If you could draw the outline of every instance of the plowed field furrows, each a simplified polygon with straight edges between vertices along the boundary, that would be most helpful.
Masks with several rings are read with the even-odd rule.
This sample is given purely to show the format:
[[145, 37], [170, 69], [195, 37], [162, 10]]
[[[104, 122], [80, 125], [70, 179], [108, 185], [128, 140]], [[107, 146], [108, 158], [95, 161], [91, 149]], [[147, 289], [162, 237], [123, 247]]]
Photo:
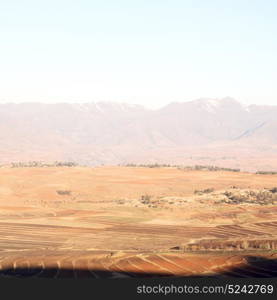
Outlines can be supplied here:
[[141, 234], [141, 233], [145, 234], [146, 230], [148, 234], [159, 235], [167, 235], [172, 236], [172, 235], [189, 237], [193, 238], [202, 237], [204, 234], [209, 232], [209, 228], [201, 227], [197, 227], [193, 228], [188, 226], [177, 226], [169, 225], [165, 226], [161, 225], [129, 225], [128, 227], [124, 227], [119, 225], [117, 225], [110, 228], [104, 229], [107, 231], [114, 231], [126, 233], [130, 233], [131, 232], [135, 234]]
[[[233, 225], [223, 225], [217, 226], [209, 231], [208, 230], [208, 234], [215, 237], [216, 238], [239, 238], [255, 236], [267, 236], [271, 235], [271, 230], [273, 234], [274, 233], [272, 230], [271, 225], [269, 230], [264, 230], [264, 229], [269, 227], [264, 222], [262, 225], [256, 224], [256, 230], [252, 230], [245, 226]], [[277, 225], [275, 225], [275, 230], [277, 229]]]
[[37, 249], [44, 249], [51, 248], [58, 249], [63, 246], [66, 241], [70, 238], [78, 237], [81, 234], [86, 235], [95, 233], [97, 230], [85, 228], [77, 228], [72, 227], [43, 225], [34, 224], [6, 223], [0, 222], [0, 250], [16, 250]]
[[[221, 200], [226, 190], [236, 193], [250, 189], [253, 196], [257, 193], [265, 193], [277, 186], [277, 175], [264, 176], [244, 173], [197, 171], [186, 171], [175, 168], [129, 168], [119, 167], [85, 168], [80, 167], [68, 168], [63, 167], [35, 168], [10, 168], [2, 167], [0, 171], [0, 275], [5, 276], [53, 278], [97, 278], [176, 276], [201, 276], [272, 277], [277, 276], [276, 250], [277, 246], [277, 209], [273, 200], [269, 203], [247, 203], [229, 204]], [[215, 192], [197, 194], [195, 190], [211, 189]]]
[[148, 277], [171, 276], [198, 276], [203, 277], [207, 276], [248, 277], [268, 277], [277, 276], [277, 255], [263, 255], [259, 254], [251, 255], [228, 255], [224, 254], [218, 255], [213, 254], [201, 255], [171, 254], [159, 253], [161, 254], [121, 254], [117, 257], [113, 257], [106, 254], [96, 255], [93, 253], [73, 253], [69, 257], [67, 252], [52, 255], [42, 256], [31, 252], [23, 254], [19, 257], [10, 252], [10, 258], [1, 257], [0, 268], [0, 275], [9, 277], [13, 276], [22, 277], [28, 276], [49, 278], [104, 278], [127, 277]]

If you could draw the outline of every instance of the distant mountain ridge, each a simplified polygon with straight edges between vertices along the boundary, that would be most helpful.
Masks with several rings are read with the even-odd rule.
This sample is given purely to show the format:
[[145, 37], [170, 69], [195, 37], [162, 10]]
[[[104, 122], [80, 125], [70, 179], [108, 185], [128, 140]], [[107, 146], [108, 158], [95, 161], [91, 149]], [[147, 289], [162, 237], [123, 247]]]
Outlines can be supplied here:
[[[69, 160], [83, 164], [91, 165], [110, 164], [121, 164], [133, 162], [189, 163], [202, 162], [212, 164], [225, 164], [233, 167], [254, 168], [253, 160], [248, 167], [244, 165], [243, 160], [251, 158], [256, 159], [257, 163], [262, 160], [272, 158], [273, 166], [268, 161], [260, 166], [266, 169], [275, 168], [275, 154], [277, 157], [277, 106], [263, 106], [255, 105], [245, 106], [230, 97], [221, 99], [202, 99], [181, 103], [172, 103], [160, 109], [150, 110], [138, 105], [105, 102], [76, 104], [64, 103], [52, 104], [34, 103], [12, 104], [0, 104], [0, 162], [39, 160], [47, 161], [60, 160]], [[219, 159], [226, 156], [233, 157], [232, 161]]]

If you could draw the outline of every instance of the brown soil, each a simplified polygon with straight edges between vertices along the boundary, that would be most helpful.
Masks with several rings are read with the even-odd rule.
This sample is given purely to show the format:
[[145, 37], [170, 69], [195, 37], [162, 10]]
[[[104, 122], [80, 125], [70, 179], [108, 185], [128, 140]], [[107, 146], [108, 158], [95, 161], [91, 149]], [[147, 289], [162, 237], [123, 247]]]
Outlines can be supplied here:
[[[258, 191], [267, 191], [277, 186], [277, 175], [258, 175], [246, 173], [198, 171], [186, 171], [175, 168], [138, 168], [116, 167], [86, 168], [48, 167], [50, 168], [0, 168], [0, 251], [1, 275], [12, 276], [71, 277], [173, 276], [255, 276], [270, 277], [276, 274], [276, 247], [277, 235], [276, 202], [257, 202], [256, 200], [237, 203], [225, 203], [224, 192], [229, 191], [254, 195]], [[195, 190], [213, 189], [211, 193], [195, 194]], [[57, 191], [67, 191], [60, 195]]]

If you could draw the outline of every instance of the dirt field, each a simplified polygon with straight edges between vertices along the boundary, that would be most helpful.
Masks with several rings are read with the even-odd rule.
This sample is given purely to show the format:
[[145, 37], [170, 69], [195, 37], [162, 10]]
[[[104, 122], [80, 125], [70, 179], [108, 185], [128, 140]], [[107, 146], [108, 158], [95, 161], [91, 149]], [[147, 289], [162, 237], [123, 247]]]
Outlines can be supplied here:
[[271, 277], [277, 275], [277, 189], [277, 175], [259, 175], [247, 173], [215, 171], [191, 171], [172, 168], [101, 167], [97, 168], [73, 167], [16, 168], [1, 167], [0, 172], [0, 266], [2, 276], [78, 277], [89, 277], [186, 276], [206, 276]]

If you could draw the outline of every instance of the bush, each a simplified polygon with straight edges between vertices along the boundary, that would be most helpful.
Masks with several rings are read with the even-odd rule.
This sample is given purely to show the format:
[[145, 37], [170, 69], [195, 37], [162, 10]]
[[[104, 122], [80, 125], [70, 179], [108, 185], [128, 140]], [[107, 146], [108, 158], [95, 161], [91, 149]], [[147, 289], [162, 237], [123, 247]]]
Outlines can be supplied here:
[[71, 191], [67, 190], [58, 190], [55, 192], [59, 195], [71, 195]]
[[211, 193], [215, 191], [215, 189], [213, 188], [206, 188], [208, 189], [200, 190], [196, 190], [195, 189], [194, 194], [200, 194], [198, 195], [204, 194]]
[[141, 203], [145, 204], [149, 204], [152, 197], [148, 194], [144, 194], [146, 195], [142, 195], [140, 199]]
[[273, 171], [257, 171], [256, 174], [263, 175], [277, 175], [277, 172]]
[[70, 167], [74, 167], [78, 165], [77, 163], [73, 162], [59, 162], [57, 161], [53, 163], [46, 163], [39, 161], [31, 161], [27, 162], [12, 162], [11, 165], [12, 168], [16, 168], [33, 167], [65, 167], [63, 166]]
[[277, 187], [275, 187], [269, 190], [271, 193], [277, 193]]

